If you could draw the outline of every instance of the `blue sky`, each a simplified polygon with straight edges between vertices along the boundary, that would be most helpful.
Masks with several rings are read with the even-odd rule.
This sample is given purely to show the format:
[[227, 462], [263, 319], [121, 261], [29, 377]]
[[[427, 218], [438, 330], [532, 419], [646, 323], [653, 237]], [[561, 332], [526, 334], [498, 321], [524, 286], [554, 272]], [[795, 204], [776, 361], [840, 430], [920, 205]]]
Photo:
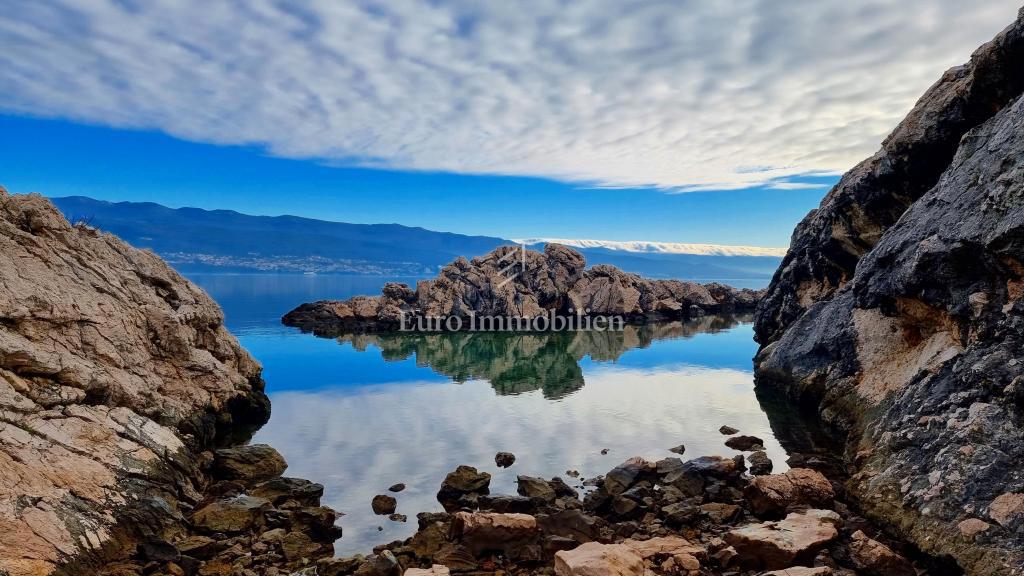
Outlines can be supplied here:
[[209, 0], [55, 0], [0, 2], [0, 183], [13, 190], [232, 209], [255, 214], [295, 214], [355, 222], [393, 222], [459, 232], [518, 237], [542, 237], [785, 246], [794, 223], [816, 204], [830, 182], [873, 152], [929, 85], [1015, 19], [1019, 0], [861, 0], [745, 0], [709, 2], [593, 0], [588, 2], [431, 0], [309, 0], [305, 2]]
[[0, 115], [0, 182], [12, 192], [39, 192], [49, 196], [83, 195], [106, 200], [152, 201], [175, 207], [227, 208], [250, 214], [289, 214], [356, 223], [393, 222], [439, 230], [513, 238], [532, 237], [573, 237], [612, 240], [642, 240], [782, 247], [786, 245], [793, 227], [818, 201], [834, 177], [806, 178], [821, 187], [805, 189], [756, 189], [713, 192], [668, 193], [659, 189], [614, 189], [585, 187], [543, 178], [458, 175], [447, 173], [333, 167], [313, 161], [274, 158], [255, 148], [191, 143], [151, 131], [120, 130], [59, 121]]

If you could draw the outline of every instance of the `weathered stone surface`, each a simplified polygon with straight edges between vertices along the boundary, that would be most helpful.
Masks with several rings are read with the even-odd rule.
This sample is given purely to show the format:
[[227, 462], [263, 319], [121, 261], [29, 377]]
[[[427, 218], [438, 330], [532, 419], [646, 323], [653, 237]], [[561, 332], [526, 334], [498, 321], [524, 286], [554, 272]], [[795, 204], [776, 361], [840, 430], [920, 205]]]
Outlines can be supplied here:
[[452, 528], [452, 537], [476, 555], [486, 550], [495, 550], [513, 553], [526, 544], [533, 540], [537, 533], [537, 521], [533, 516], [522, 514], [509, 514], [478, 512], [458, 512], [453, 515]]
[[495, 464], [502, 468], [506, 468], [511, 466], [516, 461], [515, 455], [509, 452], [498, 452], [495, 456]]
[[603, 544], [595, 542], [589, 542], [581, 545], [572, 550], [556, 552], [555, 557], [555, 574], [559, 576], [644, 576], [644, 564], [642, 556], [635, 550], [623, 544]]
[[744, 492], [754, 513], [760, 516], [769, 515], [781, 515], [794, 506], [829, 506], [834, 499], [835, 495], [831, 483], [819, 472], [808, 469], [794, 468], [782, 474], [761, 476], [752, 479]]
[[1024, 521], [1024, 493], [1004, 493], [996, 498], [989, 506], [989, 516], [1000, 525], [1011, 529], [1020, 524]]
[[917, 572], [908, 560], [893, 552], [890, 548], [879, 542], [868, 537], [861, 531], [857, 531], [852, 536], [852, 540], [849, 546], [849, 554], [855, 568], [868, 576], [916, 576]]
[[[176, 522], [174, 508], [178, 494], [194, 494], [195, 454], [211, 445], [216, 435], [264, 422], [269, 413], [258, 365], [224, 328], [222, 312], [210, 298], [151, 253], [133, 249], [115, 237], [83, 226], [71, 226], [51, 203], [38, 195], [12, 196], [0, 189], [0, 408], [0, 543], [0, 570], [13, 576], [45, 574], [73, 558], [85, 573], [106, 554], [103, 547], [115, 539], [142, 540]], [[169, 513], [150, 513], [163, 505]]]
[[258, 444], [256, 445], [247, 445], [217, 450], [214, 454], [212, 473], [217, 477], [230, 480], [236, 480], [246, 485], [252, 485], [259, 482], [280, 476], [287, 469], [287, 464], [282, 456], [273, 447], [266, 445]]
[[864, 513], [933, 555], [950, 555], [971, 575], [1009, 574], [1024, 563], [1024, 531], [1017, 529], [988, 530], [982, 538], [964, 539], [958, 524], [968, 516], [984, 516], [999, 524], [990, 507], [1004, 493], [1024, 493], [1024, 479], [1018, 463], [1024, 458], [1024, 409], [1020, 393], [1024, 364], [1024, 207], [1021, 161], [1024, 149], [1024, 17], [1019, 19], [932, 86], [874, 156], [849, 172], [795, 231], [790, 250], [756, 313], [758, 395], [763, 398], [787, 398], [805, 407], [816, 406], [823, 422], [844, 435], [853, 475], [847, 486]]
[[517, 490], [519, 494], [530, 499], [548, 503], [553, 502], [556, 497], [556, 491], [547, 481], [541, 478], [521, 475], [517, 477]]
[[[715, 284], [703, 285], [675, 280], [648, 280], [607, 265], [597, 265], [587, 270], [583, 254], [562, 245], [548, 243], [542, 253], [507, 245], [470, 261], [461, 257], [444, 267], [436, 279], [419, 281], [414, 291], [405, 285], [389, 284], [378, 297], [359, 296], [344, 302], [325, 301], [303, 304], [284, 316], [283, 323], [325, 335], [354, 331], [386, 331], [398, 329], [404, 315], [408, 327], [420, 329], [416, 318], [461, 318], [466, 330], [471, 314], [481, 317], [534, 317], [552, 314], [567, 317], [581, 315], [618, 317], [631, 321], [687, 318], [712, 313], [754, 309], [761, 292]], [[433, 330], [449, 330], [447, 324], [439, 323]]]
[[192, 518], [197, 527], [204, 529], [212, 533], [223, 532], [239, 532], [251, 530], [265, 521], [263, 515], [270, 507], [270, 503], [265, 499], [244, 495], [234, 497], [214, 502], [198, 510]]
[[756, 436], [740, 435], [738, 436], [734, 436], [726, 440], [725, 445], [736, 450], [743, 451], [753, 451], [763, 449], [764, 441]]
[[279, 505], [289, 501], [306, 506], [314, 506], [318, 504], [323, 494], [324, 489], [323, 485], [299, 478], [279, 477], [262, 482], [249, 491], [251, 495], [269, 500], [273, 505]]
[[738, 551], [740, 561], [748, 566], [770, 570], [793, 566], [798, 560], [807, 561], [813, 558], [815, 554], [840, 535], [835, 526], [842, 521], [834, 512], [819, 510], [811, 510], [801, 513], [794, 513], [779, 521], [741, 527], [726, 533], [725, 540]]
[[375, 495], [371, 501], [371, 507], [375, 514], [380, 515], [386, 515], [393, 514], [397, 507], [397, 499], [388, 495]]
[[749, 471], [751, 475], [759, 476], [771, 474], [773, 468], [773, 464], [765, 451], [755, 451], [747, 457], [747, 461], [749, 464]]
[[485, 472], [479, 472], [475, 467], [460, 465], [446, 476], [437, 495], [437, 499], [447, 511], [458, 510], [460, 498], [470, 494], [488, 494], [491, 475]]

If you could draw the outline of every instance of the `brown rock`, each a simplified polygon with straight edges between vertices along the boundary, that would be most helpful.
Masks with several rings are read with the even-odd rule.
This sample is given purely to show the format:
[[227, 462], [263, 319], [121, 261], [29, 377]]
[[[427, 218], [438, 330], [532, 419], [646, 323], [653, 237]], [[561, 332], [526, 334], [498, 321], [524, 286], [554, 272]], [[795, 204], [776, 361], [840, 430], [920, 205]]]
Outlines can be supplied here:
[[501, 551], [512, 553], [534, 540], [537, 534], [537, 523], [535, 517], [524, 514], [510, 514], [475, 512], [458, 512], [452, 516], [451, 537], [469, 550], [476, 556], [486, 550]]
[[511, 466], [516, 460], [515, 455], [509, 452], [498, 452], [495, 456], [495, 464], [499, 467], [503, 468], [507, 468]]
[[451, 511], [459, 507], [459, 500], [464, 496], [471, 494], [488, 494], [491, 475], [485, 472], [479, 472], [475, 467], [461, 465], [447, 475], [437, 495], [437, 499], [447, 511]]
[[749, 470], [751, 475], [759, 476], [771, 474], [773, 467], [773, 463], [772, 462], [764, 451], [755, 451], [746, 458], [749, 464]]
[[789, 567], [800, 561], [810, 561], [816, 553], [839, 536], [836, 525], [842, 521], [834, 512], [819, 510], [809, 510], [802, 513], [794, 513], [779, 521], [741, 527], [728, 532], [725, 536], [725, 541], [736, 549], [741, 563], [750, 567], [771, 570]]
[[724, 425], [718, 429], [720, 433], [724, 435], [729, 435], [738, 434], [739, 430], [730, 426]]
[[744, 494], [750, 504], [752, 511], [759, 516], [782, 515], [793, 506], [827, 506], [835, 499], [834, 491], [830, 482], [819, 472], [808, 469], [794, 468], [782, 474], [755, 477], [746, 488]]
[[285, 460], [275, 449], [268, 445], [256, 444], [217, 450], [214, 454], [212, 473], [216, 478], [238, 481], [246, 485], [252, 485], [281, 475], [287, 467]]
[[637, 551], [623, 544], [603, 544], [595, 542], [589, 542], [581, 545], [572, 550], [560, 551], [555, 554], [555, 575], [560, 576], [644, 576], [644, 562], [642, 557]]
[[540, 478], [521, 475], [517, 477], [517, 490], [519, 494], [533, 500], [541, 501], [547, 503], [553, 502], [557, 496], [555, 489], [545, 480]]
[[387, 495], [375, 495], [371, 502], [371, 507], [375, 514], [380, 515], [386, 515], [393, 514], [397, 507], [397, 501], [394, 497]]
[[[233, 423], [240, 428], [264, 422], [270, 406], [263, 392], [259, 366], [224, 328], [222, 311], [207, 295], [151, 253], [134, 249], [117, 238], [88, 227], [70, 225], [49, 201], [38, 195], [12, 196], [0, 187], [0, 319], [0, 403], [4, 415], [0, 425], [0, 559], [0, 572], [48, 574], [64, 559], [104, 548], [118, 532], [115, 523], [137, 513], [137, 518], [118, 527], [134, 537], [158, 533], [181, 517], [167, 502], [156, 504], [151, 494], [194, 490], [187, 475], [196, 468], [188, 444], [204, 451], [211, 444], [216, 427]], [[160, 506], [168, 506], [168, 513], [149, 514]]]
[[962, 536], [969, 541], [973, 541], [979, 535], [991, 528], [991, 525], [977, 518], [971, 518], [960, 522], [958, 528]]
[[221, 532], [239, 532], [251, 530], [263, 524], [264, 513], [270, 509], [270, 503], [265, 499], [244, 495], [217, 501], [207, 505], [196, 512], [193, 517], [193, 521], [196, 526], [212, 533]]
[[726, 440], [725, 445], [736, 450], [745, 451], [763, 450], [764, 441], [756, 436], [741, 435], [739, 436], [733, 436]]
[[1024, 519], [1024, 494], [1018, 493], [1004, 493], [995, 499], [989, 506], [989, 516], [996, 522], [1002, 526], [1009, 528], [1015, 524], [1018, 520]]
[[848, 547], [851, 561], [856, 569], [869, 576], [916, 576], [917, 572], [907, 560], [894, 552], [887, 546], [866, 536], [862, 531], [857, 531], [852, 536]]

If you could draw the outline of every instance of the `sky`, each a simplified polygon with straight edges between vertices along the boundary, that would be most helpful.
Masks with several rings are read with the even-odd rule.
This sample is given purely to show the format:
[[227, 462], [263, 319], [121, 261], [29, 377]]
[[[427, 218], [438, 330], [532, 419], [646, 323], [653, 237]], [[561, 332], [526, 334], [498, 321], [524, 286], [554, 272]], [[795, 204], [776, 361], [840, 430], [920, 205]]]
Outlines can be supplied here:
[[37, 191], [52, 196], [82, 194], [109, 200], [147, 200], [175, 206], [233, 209], [252, 214], [293, 214], [354, 222], [395, 222], [441, 230], [509, 237], [546, 237], [785, 246], [795, 223], [814, 206], [840, 174], [871, 154], [929, 85], [1013, 20], [1019, 6], [1010, 1], [914, 0], [737, 0], [729, 3], [672, 1], [504, 2], [455, 1], [105, 0], [0, 0], [0, 184], [15, 192]]

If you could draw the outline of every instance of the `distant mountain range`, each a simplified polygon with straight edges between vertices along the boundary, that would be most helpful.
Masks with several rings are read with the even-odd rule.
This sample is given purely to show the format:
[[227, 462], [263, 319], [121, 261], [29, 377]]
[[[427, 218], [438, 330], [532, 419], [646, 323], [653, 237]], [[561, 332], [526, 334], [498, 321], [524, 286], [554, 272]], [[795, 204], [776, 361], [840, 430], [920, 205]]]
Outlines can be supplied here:
[[[289, 216], [251, 216], [228, 210], [206, 210], [194, 208], [171, 208], [154, 203], [110, 202], [79, 196], [51, 198], [71, 222], [82, 222], [117, 235], [136, 247], [152, 249], [181, 272], [239, 272], [332, 273], [407, 276], [431, 275], [458, 256], [473, 257], [514, 241], [497, 237], [461, 235], [393, 224], [353, 224]], [[608, 264], [649, 277], [703, 280], [722, 279], [768, 280], [782, 259], [771, 249], [707, 245], [581, 240], [559, 240], [577, 248], [586, 256], [588, 264]], [[524, 240], [532, 248], [542, 248], [547, 239]]]

